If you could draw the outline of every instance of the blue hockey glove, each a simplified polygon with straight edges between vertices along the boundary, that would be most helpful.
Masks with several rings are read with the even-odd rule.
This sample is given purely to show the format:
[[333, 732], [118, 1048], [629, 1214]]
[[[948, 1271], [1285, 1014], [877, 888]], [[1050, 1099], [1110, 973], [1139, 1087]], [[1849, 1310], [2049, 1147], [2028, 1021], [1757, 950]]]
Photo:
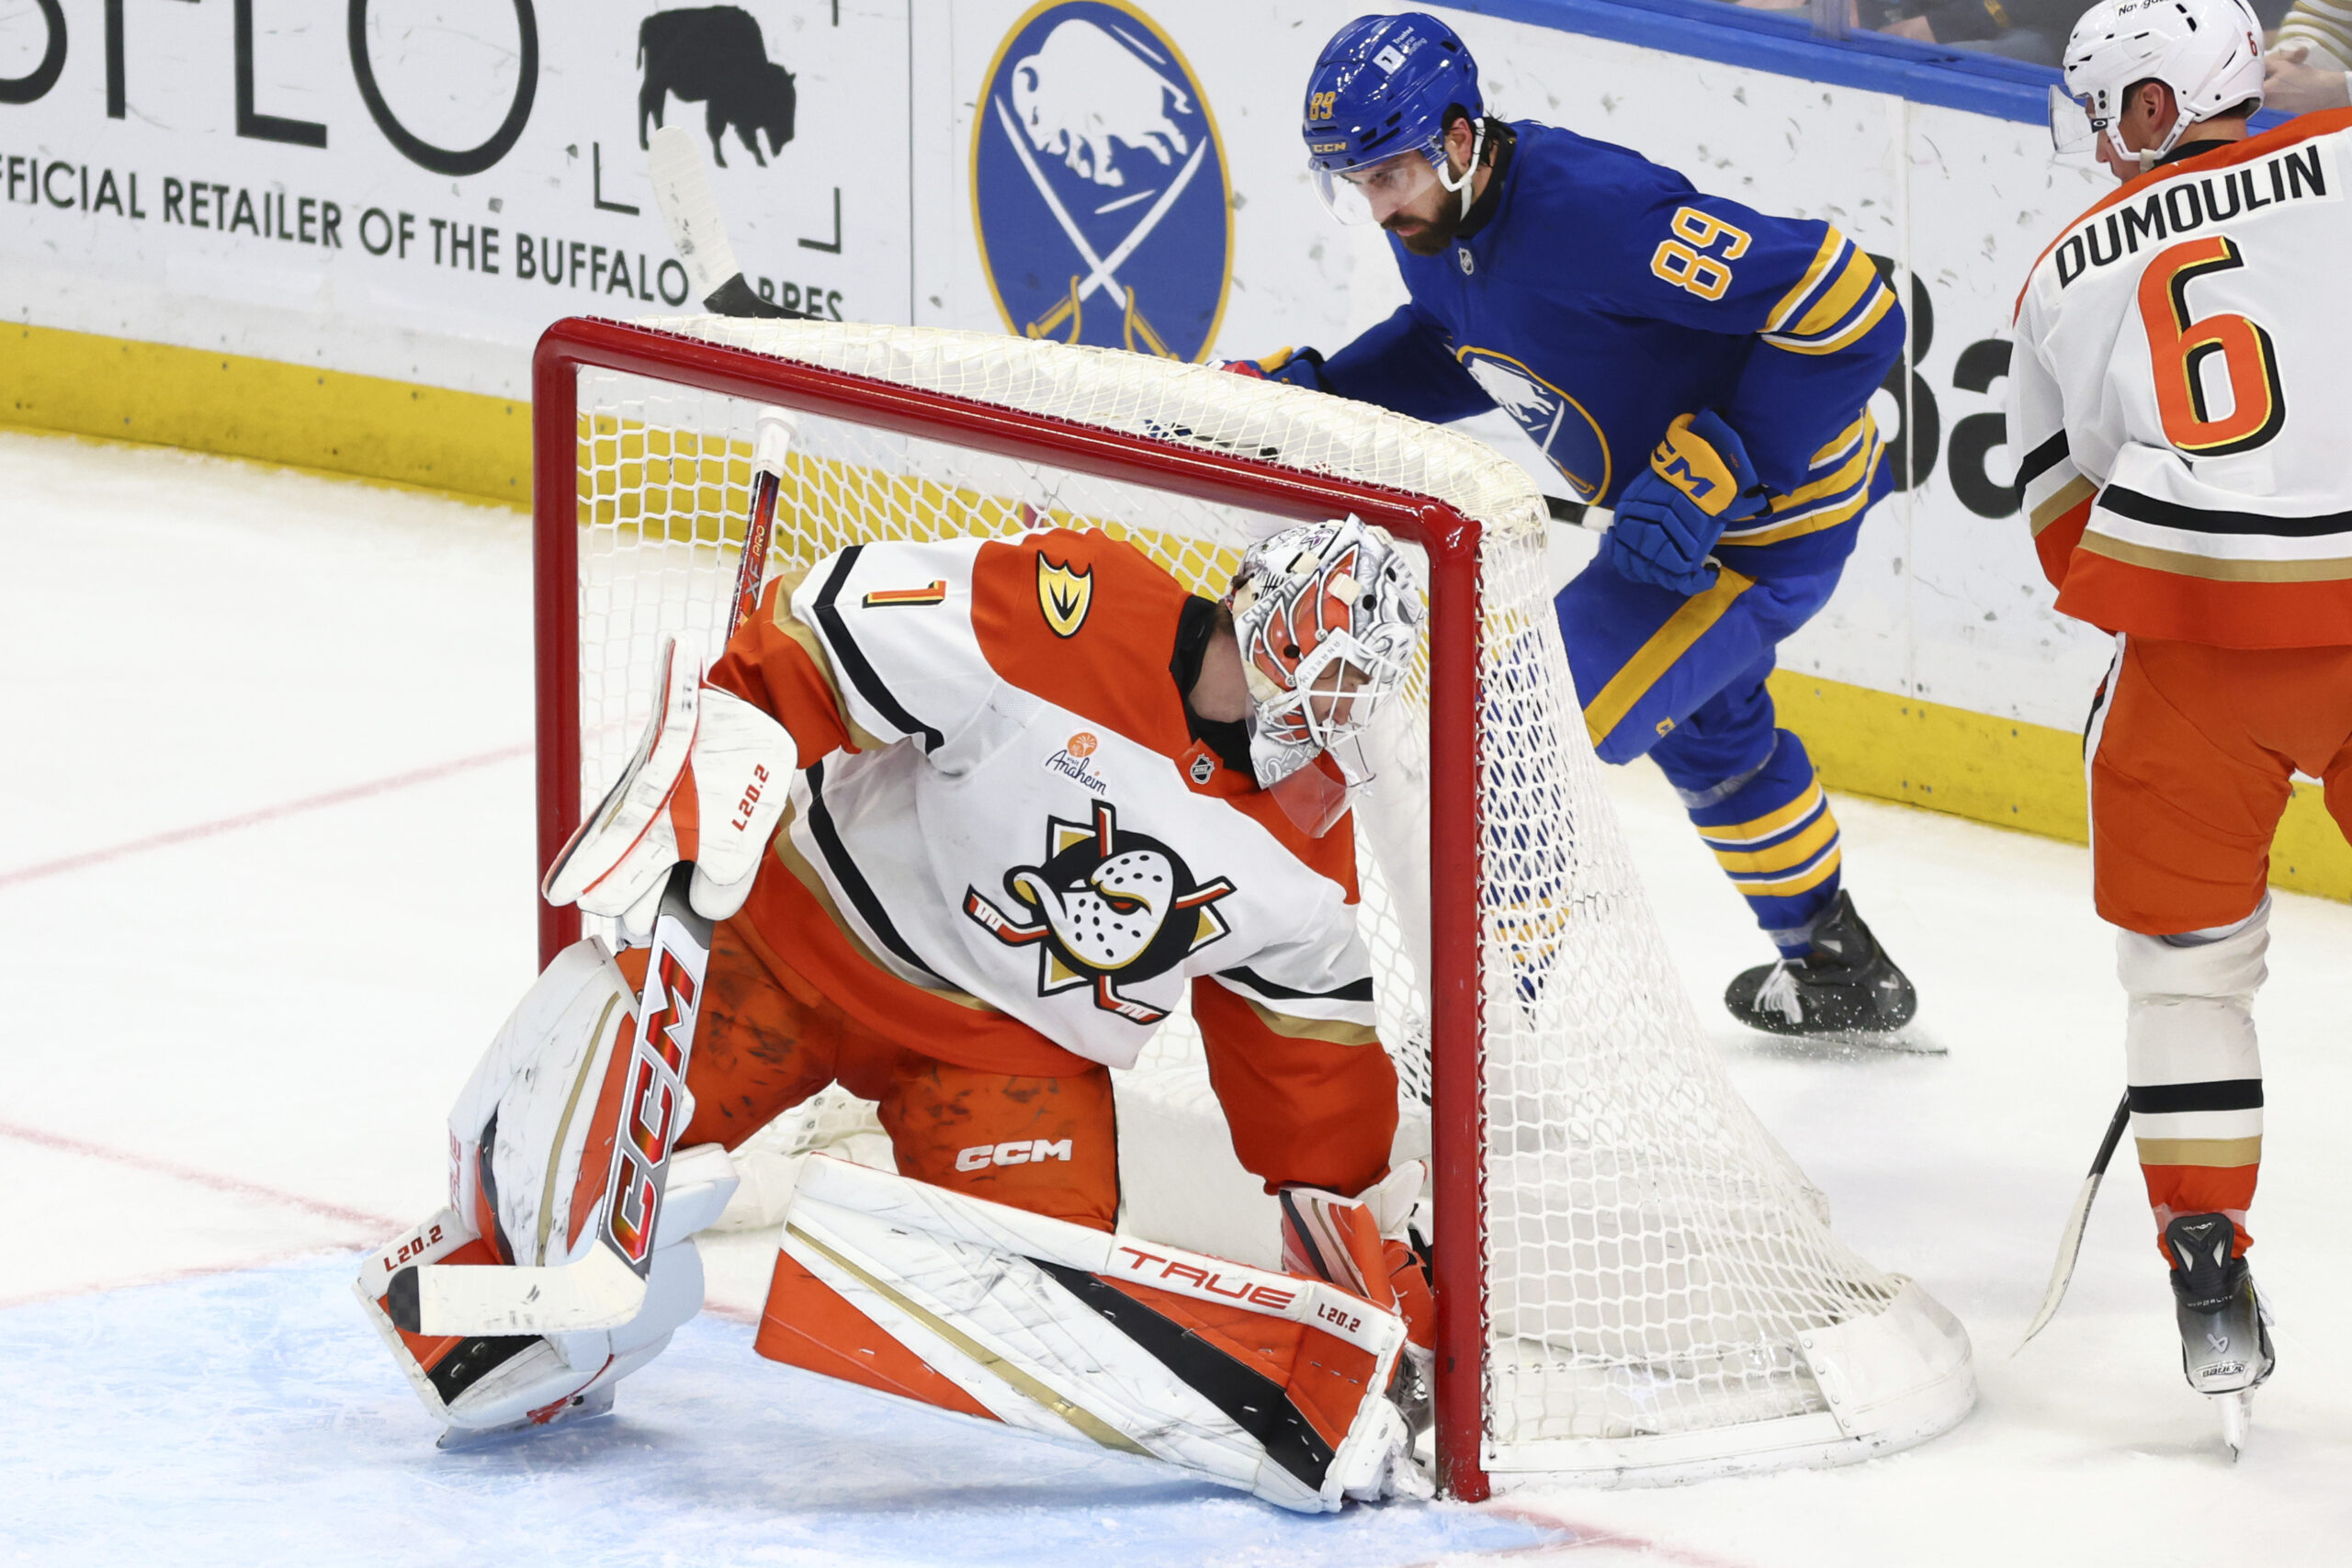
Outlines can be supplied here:
[[1323, 357], [1319, 351], [1310, 348], [1295, 350], [1285, 347], [1257, 360], [1239, 359], [1216, 362], [1216, 368], [1257, 378], [1273, 380], [1319, 390], [1329, 390], [1321, 372]]
[[1738, 436], [1713, 411], [1678, 416], [1651, 456], [1650, 465], [1628, 481], [1616, 504], [1614, 521], [1602, 546], [1607, 561], [1623, 577], [1690, 595], [1704, 591], [1713, 580], [1705, 561], [1727, 525], [1764, 510], [1767, 495]]

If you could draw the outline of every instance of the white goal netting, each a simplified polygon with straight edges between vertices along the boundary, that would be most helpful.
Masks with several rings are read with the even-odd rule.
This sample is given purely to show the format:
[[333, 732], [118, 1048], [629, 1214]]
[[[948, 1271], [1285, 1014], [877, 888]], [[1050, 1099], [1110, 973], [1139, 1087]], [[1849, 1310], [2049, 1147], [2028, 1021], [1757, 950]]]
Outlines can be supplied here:
[[[1863, 1260], [1830, 1233], [1824, 1204], [1729, 1084], [1675, 977], [1599, 779], [1543, 578], [1545, 511], [1523, 472], [1471, 438], [1351, 402], [1169, 361], [1023, 339], [897, 327], [699, 318], [655, 324], [693, 338], [1198, 452], [1375, 484], [1442, 502], [1479, 522], [1478, 905], [1477, 974], [1485, 1244], [1478, 1279], [1439, 1279], [1441, 1292], [1478, 1292], [1486, 1313], [1478, 1466], [1502, 1483], [1519, 1474], [1664, 1478], [1860, 1456], [1929, 1436], [1961, 1418], [1973, 1398], [1965, 1336], [1917, 1287]], [[717, 654], [750, 502], [756, 404], [676, 380], [582, 368], [578, 384], [578, 714], [582, 798], [599, 798], [649, 717], [661, 640], [675, 633]], [[797, 570], [859, 539], [1013, 534], [1038, 525], [1100, 526], [1133, 540], [1198, 592], [1221, 592], [1244, 545], [1288, 518], [960, 445], [803, 410], [783, 468], [768, 570]], [[1430, 1080], [1427, 660], [1357, 818], [1365, 929], [1375, 955], [1381, 1025], [1425, 1150]], [[1171, 1102], [1205, 1104], [1189, 1020], [1166, 1025], [1138, 1072]], [[831, 1090], [766, 1140], [797, 1147], [869, 1132], [859, 1107]]]

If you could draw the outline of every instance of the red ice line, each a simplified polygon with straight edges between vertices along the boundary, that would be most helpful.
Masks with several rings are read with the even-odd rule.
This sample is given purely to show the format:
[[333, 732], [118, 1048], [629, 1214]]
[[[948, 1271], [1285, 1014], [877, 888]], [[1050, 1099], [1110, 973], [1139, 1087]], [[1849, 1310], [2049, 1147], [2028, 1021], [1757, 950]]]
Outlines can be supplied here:
[[0, 1136], [62, 1152], [158, 1174], [228, 1194], [298, 1208], [322, 1218], [362, 1228], [379, 1238], [400, 1229], [401, 1223], [362, 1211], [142, 1155], [115, 1149], [38, 1129], [0, 1121]]
[[120, 844], [0, 873], [0, 888], [161, 848], [201, 839], [430, 782], [448, 775], [530, 755], [534, 748], [529, 743], [508, 747], [209, 822], [175, 829]]

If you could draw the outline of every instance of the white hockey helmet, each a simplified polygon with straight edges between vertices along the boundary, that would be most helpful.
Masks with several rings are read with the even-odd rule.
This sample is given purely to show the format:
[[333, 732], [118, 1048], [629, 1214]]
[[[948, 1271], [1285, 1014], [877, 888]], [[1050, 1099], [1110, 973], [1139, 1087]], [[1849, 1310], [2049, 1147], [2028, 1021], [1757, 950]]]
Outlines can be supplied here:
[[1249, 547], [1225, 603], [1232, 614], [1252, 704], [1251, 761], [1261, 786], [1271, 787], [1365, 728], [1384, 703], [1406, 684], [1416, 650], [1423, 615], [1421, 588], [1409, 564], [1386, 532], [1352, 517], [1285, 529]]
[[[2074, 25], [2063, 58], [2064, 90], [2051, 90], [2051, 126], [2053, 143], [2061, 152], [2084, 151], [2102, 132], [2118, 156], [2150, 167], [2182, 140], [2189, 126], [2251, 100], [2258, 107], [2263, 95], [2262, 26], [2245, 0], [2098, 0]], [[2130, 87], [2149, 79], [2163, 82], [2174, 94], [2180, 111], [2159, 146], [2135, 152], [2125, 147], [2117, 126]]]

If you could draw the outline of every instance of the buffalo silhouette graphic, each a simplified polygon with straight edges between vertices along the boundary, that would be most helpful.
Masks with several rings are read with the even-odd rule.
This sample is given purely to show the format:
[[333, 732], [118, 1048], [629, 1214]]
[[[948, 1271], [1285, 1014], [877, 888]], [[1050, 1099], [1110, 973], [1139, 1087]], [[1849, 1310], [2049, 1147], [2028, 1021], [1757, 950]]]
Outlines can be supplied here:
[[640, 26], [638, 62], [645, 72], [639, 96], [641, 149], [649, 144], [648, 124], [663, 126], [666, 99], [672, 95], [685, 102], [707, 101], [706, 122], [716, 164], [724, 168], [723, 136], [731, 127], [763, 168], [766, 164], [758, 135], [766, 132], [769, 152], [778, 152], [793, 138], [797, 99], [794, 75], [767, 59], [757, 18], [740, 7], [722, 6], [661, 12], [647, 17]]

